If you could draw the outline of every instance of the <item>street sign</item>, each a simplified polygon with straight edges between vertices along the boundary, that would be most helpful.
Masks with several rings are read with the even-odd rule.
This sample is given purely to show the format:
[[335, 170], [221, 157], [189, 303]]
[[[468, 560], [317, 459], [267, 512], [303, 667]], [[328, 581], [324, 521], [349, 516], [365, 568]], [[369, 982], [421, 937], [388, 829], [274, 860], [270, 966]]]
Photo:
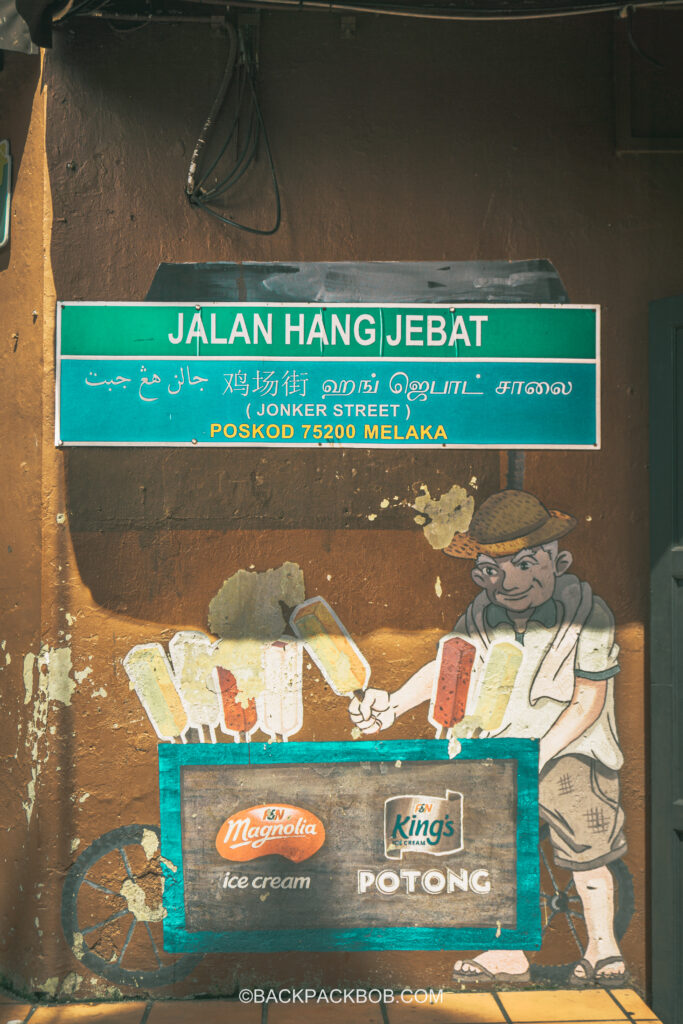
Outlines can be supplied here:
[[530, 739], [462, 740], [460, 755], [449, 760], [447, 740], [417, 740], [372, 742], [168, 744], [159, 745], [162, 849], [164, 872], [164, 948], [170, 952], [302, 950], [540, 948], [541, 934], [538, 841], [538, 743]]
[[56, 444], [61, 445], [109, 445], [311, 447], [596, 448], [600, 446], [599, 307], [566, 305], [461, 305], [217, 303], [60, 303], [58, 307]]

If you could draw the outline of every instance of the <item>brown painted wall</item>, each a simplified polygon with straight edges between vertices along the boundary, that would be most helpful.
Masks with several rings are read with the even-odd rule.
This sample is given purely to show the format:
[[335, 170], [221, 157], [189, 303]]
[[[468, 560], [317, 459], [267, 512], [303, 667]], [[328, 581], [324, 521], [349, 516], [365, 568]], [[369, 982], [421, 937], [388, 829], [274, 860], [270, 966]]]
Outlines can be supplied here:
[[[0, 741], [3, 782], [1, 800], [3, 826], [0, 832], [0, 847], [4, 882], [1, 894], [3, 949], [1, 973], [8, 976], [15, 969], [5, 951], [30, 948], [38, 937], [32, 918], [40, 912], [38, 884], [44, 881], [45, 866], [27, 858], [28, 844], [37, 840], [28, 836], [26, 818], [22, 805], [32, 784], [33, 716], [23, 683], [23, 655], [39, 650], [41, 633], [41, 509], [43, 418], [44, 269], [43, 265], [45, 164], [43, 104], [37, 90], [40, 67], [39, 59], [8, 54], [0, 78], [1, 135], [10, 139], [14, 169], [14, 192], [10, 242], [0, 253], [0, 354], [3, 395], [0, 412], [3, 541], [0, 547], [2, 590], [2, 650], [1, 665], [3, 720]], [[31, 892], [32, 916], [28, 916], [25, 895]]]
[[[10, 784], [3, 795], [12, 886], [3, 903], [1, 970], [17, 988], [85, 997], [113, 991], [79, 964], [60, 938], [59, 909], [64, 871], [93, 839], [119, 824], [158, 822], [156, 740], [120, 664], [133, 643], [167, 639], [180, 627], [206, 628], [208, 601], [233, 571], [296, 561], [304, 570], [309, 595], [323, 589], [366, 654], [378, 684], [393, 689], [430, 656], [475, 591], [466, 567], [431, 548], [406, 507], [382, 511], [382, 499], [409, 503], [425, 484], [434, 496], [459, 483], [479, 501], [501, 485], [499, 454], [485, 451], [420, 453], [187, 451], [56, 451], [50, 446], [51, 325], [45, 325], [45, 406], [39, 397], [40, 347], [52, 294], [42, 263], [43, 216], [48, 217], [46, 256], [58, 299], [142, 299], [160, 260], [442, 260], [548, 258], [558, 267], [572, 301], [601, 304], [603, 315], [603, 449], [598, 453], [529, 453], [524, 486], [580, 520], [571, 544], [577, 570], [614, 609], [623, 654], [617, 692], [619, 725], [626, 761], [622, 781], [637, 910], [623, 945], [636, 985], [647, 983], [646, 754], [647, 485], [646, 320], [648, 300], [682, 291], [677, 256], [683, 223], [679, 157], [615, 155], [610, 18], [605, 16], [513, 24], [451, 25], [359, 16], [355, 40], [342, 40], [337, 16], [267, 14], [262, 17], [260, 90], [283, 194], [284, 222], [276, 237], [263, 239], [237, 234], [189, 207], [182, 195], [190, 152], [220, 76], [226, 42], [208, 27], [150, 27], [122, 36], [99, 23], [57, 36], [44, 68], [49, 194], [42, 195], [41, 98], [37, 96], [18, 179], [11, 255], [0, 267], [3, 361], [21, 375], [5, 429], [5, 480], [12, 482], [6, 533], [23, 564], [5, 575], [9, 663], [2, 674]], [[439, 986], [449, 979], [452, 953], [348, 953], [336, 955], [211, 956], [172, 993], [225, 992], [254, 981]], [[348, 720], [314, 671], [306, 674], [306, 721], [300, 739], [348, 738]], [[0, 77], [0, 88], [24, 97], [7, 134], [26, 134], [36, 64], [16, 59]], [[237, 198], [233, 213], [265, 222], [258, 173]], [[551, 965], [574, 957], [567, 935], [556, 931], [533, 958]], [[24, 655], [40, 653], [40, 646], [61, 651], [36, 667], [30, 695], [21, 679]], [[430, 735], [423, 714], [400, 722], [392, 736]], [[33, 770], [38, 778], [30, 823], [23, 807]]]

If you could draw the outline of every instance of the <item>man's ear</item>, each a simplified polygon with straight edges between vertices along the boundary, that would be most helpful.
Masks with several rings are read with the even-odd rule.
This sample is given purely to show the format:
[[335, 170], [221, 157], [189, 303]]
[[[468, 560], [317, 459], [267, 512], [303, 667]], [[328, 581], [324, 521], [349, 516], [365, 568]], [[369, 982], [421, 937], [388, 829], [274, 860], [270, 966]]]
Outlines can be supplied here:
[[471, 572], [471, 577], [474, 583], [479, 587], [483, 589], [486, 586], [487, 578], [481, 568], [475, 565]]
[[555, 572], [558, 577], [563, 574], [571, 567], [573, 560], [573, 556], [569, 551], [563, 550], [558, 553], [555, 563]]

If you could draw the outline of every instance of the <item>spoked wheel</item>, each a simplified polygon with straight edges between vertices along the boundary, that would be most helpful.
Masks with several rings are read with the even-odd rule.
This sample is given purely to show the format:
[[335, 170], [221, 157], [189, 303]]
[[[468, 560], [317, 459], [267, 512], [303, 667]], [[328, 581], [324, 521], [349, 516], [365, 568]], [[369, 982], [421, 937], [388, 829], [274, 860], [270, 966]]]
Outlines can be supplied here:
[[[542, 866], [541, 903], [543, 935], [557, 917], [564, 920], [582, 957], [586, 947], [586, 939], [582, 904], [575, 887], [572, 873], [556, 867], [551, 861], [549, 837], [550, 831], [546, 822], [540, 828], [540, 850]], [[623, 860], [617, 860], [607, 865], [614, 878], [615, 905], [614, 930], [617, 941], [621, 940], [627, 929], [634, 912], [634, 893], [632, 875]]]
[[78, 858], [67, 873], [62, 893], [62, 925], [67, 942], [78, 960], [94, 973], [115, 983], [144, 988], [152, 988], [174, 983], [189, 974], [202, 958], [202, 954], [171, 955], [163, 951], [162, 921], [165, 914], [162, 901], [163, 882], [159, 852], [160, 831], [156, 826], [131, 825], [114, 829], [92, 843]]

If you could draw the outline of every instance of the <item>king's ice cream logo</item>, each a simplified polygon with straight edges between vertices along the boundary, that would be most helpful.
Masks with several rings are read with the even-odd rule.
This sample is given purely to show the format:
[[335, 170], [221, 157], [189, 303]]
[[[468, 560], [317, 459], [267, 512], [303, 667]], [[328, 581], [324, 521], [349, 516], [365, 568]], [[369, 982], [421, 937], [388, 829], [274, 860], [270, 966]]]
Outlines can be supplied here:
[[389, 859], [401, 859], [405, 852], [419, 852], [442, 857], [463, 850], [463, 799], [461, 793], [447, 790], [445, 798], [413, 794], [396, 796], [386, 800], [384, 810], [384, 839], [385, 857]]
[[[463, 851], [463, 800], [462, 793], [446, 790], [445, 798], [413, 794], [391, 797], [384, 802], [384, 850], [386, 859], [401, 860], [405, 853], [425, 853], [437, 856], [445, 856]], [[491, 891], [491, 878], [487, 869], [479, 867], [472, 869], [459, 864], [457, 868], [453, 867], [420, 869], [414, 866], [378, 869], [362, 868], [357, 871], [357, 890], [360, 896], [373, 892], [385, 897], [392, 897], [402, 893], [410, 897], [421, 894], [431, 897], [453, 897], [458, 893], [470, 893], [486, 897]]]
[[[462, 793], [446, 790], [445, 798], [413, 794], [391, 797], [384, 802], [384, 850], [386, 859], [401, 860], [404, 853], [425, 853], [437, 856], [445, 856], [463, 851], [463, 800]], [[410, 897], [420, 894], [437, 897], [452, 897], [456, 894], [469, 892], [484, 897], [491, 893], [492, 885], [488, 869], [479, 867], [473, 869], [459, 865], [457, 869], [447, 866], [443, 869], [410, 867], [376, 869], [362, 868], [357, 871], [357, 891], [361, 896], [375, 891], [383, 897], [391, 897], [403, 893]]]

